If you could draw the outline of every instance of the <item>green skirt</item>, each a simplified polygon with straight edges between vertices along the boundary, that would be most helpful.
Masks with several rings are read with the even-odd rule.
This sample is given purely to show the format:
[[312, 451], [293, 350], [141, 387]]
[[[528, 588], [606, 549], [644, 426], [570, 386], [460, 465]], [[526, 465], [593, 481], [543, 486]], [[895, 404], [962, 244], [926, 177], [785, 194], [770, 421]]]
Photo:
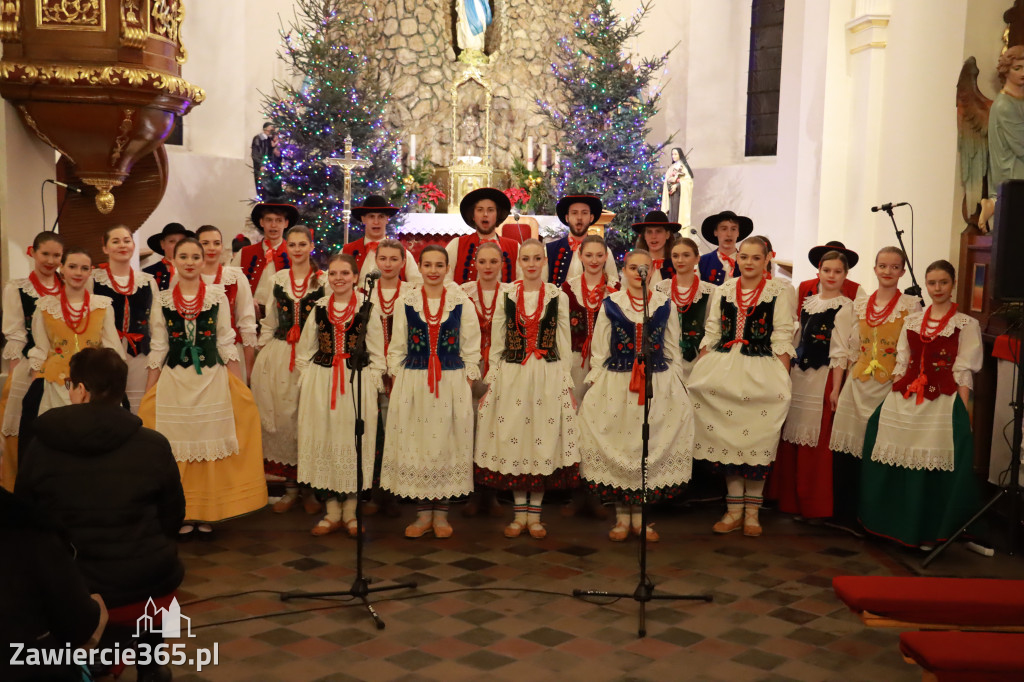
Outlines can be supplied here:
[[951, 537], [981, 506], [978, 484], [973, 471], [973, 441], [968, 414], [960, 398], [956, 395], [951, 416], [954, 442], [954, 471], [911, 469], [885, 464], [870, 459], [877, 435], [881, 405], [877, 408], [868, 422], [861, 466], [859, 517], [865, 529], [870, 533], [891, 539], [908, 546], [935, 545]]

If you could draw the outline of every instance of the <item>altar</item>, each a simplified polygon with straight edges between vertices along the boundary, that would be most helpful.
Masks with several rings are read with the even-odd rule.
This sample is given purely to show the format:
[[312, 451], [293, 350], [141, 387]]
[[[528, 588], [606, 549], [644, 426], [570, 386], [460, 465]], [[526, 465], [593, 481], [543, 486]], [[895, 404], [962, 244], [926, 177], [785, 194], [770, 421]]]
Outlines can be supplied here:
[[[404, 215], [401, 224], [397, 227], [395, 236], [411, 253], [417, 260], [423, 248], [429, 244], [444, 246], [452, 239], [458, 236], [472, 234], [475, 230], [463, 222], [460, 215], [445, 213], [409, 213]], [[518, 224], [537, 222], [538, 230], [536, 236], [542, 240], [564, 232], [564, 228], [556, 216], [545, 215], [519, 216]], [[496, 233], [503, 236], [512, 236], [509, 231], [503, 232], [503, 228], [515, 225], [517, 220], [511, 217], [498, 228]], [[517, 242], [522, 240], [516, 235]]]

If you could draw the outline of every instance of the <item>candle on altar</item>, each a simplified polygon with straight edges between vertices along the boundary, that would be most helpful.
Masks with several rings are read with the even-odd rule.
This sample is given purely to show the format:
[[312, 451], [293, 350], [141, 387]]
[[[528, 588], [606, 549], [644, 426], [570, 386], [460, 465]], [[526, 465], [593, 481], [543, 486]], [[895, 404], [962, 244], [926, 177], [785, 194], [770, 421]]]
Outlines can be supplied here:
[[416, 157], [416, 137], [415, 133], [410, 135], [408, 160], [410, 166], [415, 165]]
[[527, 169], [531, 172], [534, 168], [534, 156], [533, 152], [534, 140], [533, 136], [528, 136], [527, 142], [526, 161]]
[[542, 172], [547, 171], [548, 165], [548, 146], [546, 143], [541, 145], [541, 157], [540, 168]]
[[555, 150], [554, 155], [552, 168], [556, 173], [560, 168], [560, 157], [559, 153]]

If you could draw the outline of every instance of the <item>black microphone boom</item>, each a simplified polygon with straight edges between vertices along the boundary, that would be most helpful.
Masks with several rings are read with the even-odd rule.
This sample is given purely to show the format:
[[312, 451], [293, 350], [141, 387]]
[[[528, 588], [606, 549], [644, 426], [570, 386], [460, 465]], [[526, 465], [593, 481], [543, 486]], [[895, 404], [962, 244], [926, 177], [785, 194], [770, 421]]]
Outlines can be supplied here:
[[871, 210], [873, 212], [883, 211], [888, 212], [894, 209], [894, 208], [909, 205], [908, 202], [901, 202], [897, 203], [888, 203], [877, 206], [872, 207]]
[[63, 182], [51, 179], [45, 181], [50, 183], [63, 188], [66, 190], [80, 194], [84, 191], [81, 188], [70, 185]]

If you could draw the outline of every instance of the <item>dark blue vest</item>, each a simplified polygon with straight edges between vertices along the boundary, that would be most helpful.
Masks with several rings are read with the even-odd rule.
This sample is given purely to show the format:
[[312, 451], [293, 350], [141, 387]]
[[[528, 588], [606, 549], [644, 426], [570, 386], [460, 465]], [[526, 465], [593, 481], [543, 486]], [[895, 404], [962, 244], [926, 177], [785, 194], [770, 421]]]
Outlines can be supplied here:
[[[721, 262], [718, 257], [717, 250], [700, 256], [698, 267], [700, 279], [720, 286], [726, 279], [726, 273]], [[732, 277], [740, 277], [738, 262], [733, 269]]]
[[[407, 337], [407, 354], [402, 366], [408, 369], [427, 370], [430, 354], [430, 340], [427, 322], [408, 303], [405, 307], [408, 328]], [[442, 370], [453, 370], [465, 368], [460, 353], [460, 334], [462, 306], [458, 305], [450, 312], [448, 318], [440, 326], [436, 351], [441, 363]]]
[[805, 310], [801, 310], [801, 329], [799, 345], [796, 350], [798, 366], [803, 370], [817, 369], [828, 365], [831, 337], [833, 330], [836, 316], [841, 308], [837, 307], [817, 313], [809, 313]]
[[[613, 302], [610, 297], [603, 301], [604, 310], [611, 324], [611, 339], [610, 356], [605, 362], [605, 366], [608, 370], [618, 372], [628, 372], [632, 370], [634, 360], [639, 349], [636, 348], [636, 324], [627, 318], [618, 305]], [[671, 301], [667, 301], [652, 314], [649, 328], [651, 351], [649, 366], [654, 372], [661, 372], [669, 369], [664, 354], [664, 337], [670, 314], [674, 311]]]
[[560, 239], [546, 244], [548, 270], [549, 268], [548, 281], [559, 287], [565, 282], [573, 255], [569, 242], [568, 236], [565, 236]]
[[168, 290], [171, 278], [171, 274], [163, 259], [155, 264], [142, 269], [144, 272], [153, 276], [160, 291]]
[[[127, 347], [127, 354], [132, 357], [148, 353], [150, 349], [150, 329], [149, 324], [150, 314], [153, 303], [152, 291], [149, 285], [140, 284], [135, 292], [127, 297], [100, 283], [94, 281], [94, 294], [111, 297], [115, 324], [122, 338], [127, 334], [140, 335], [141, 338], [133, 337]], [[126, 298], [129, 306], [129, 326], [127, 330], [123, 329]]]

